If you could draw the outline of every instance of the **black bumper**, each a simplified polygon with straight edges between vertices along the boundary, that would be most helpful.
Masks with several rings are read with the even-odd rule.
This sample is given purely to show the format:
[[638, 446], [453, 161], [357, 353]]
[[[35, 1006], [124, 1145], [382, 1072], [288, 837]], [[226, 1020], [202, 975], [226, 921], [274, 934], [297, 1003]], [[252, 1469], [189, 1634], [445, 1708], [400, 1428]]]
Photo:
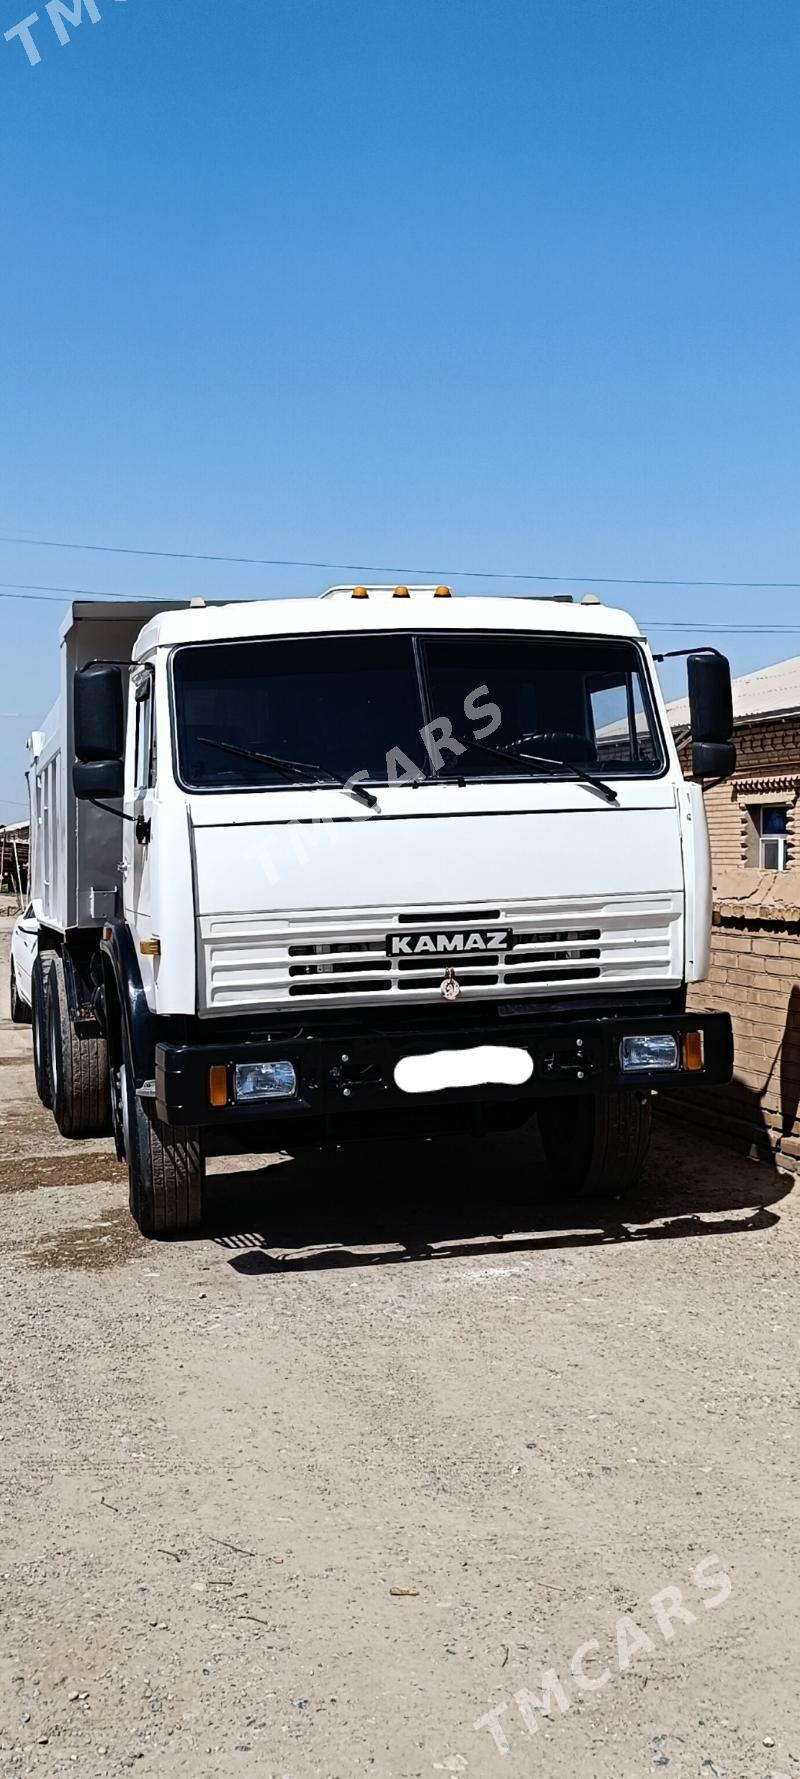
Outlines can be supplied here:
[[[499, 1103], [631, 1087], [648, 1090], [682, 1083], [719, 1084], [730, 1080], [733, 1068], [733, 1043], [730, 1016], [717, 1012], [640, 1014], [632, 1007], [623, 1013], [576, 1019], [572, 1017], [541, 1019], [532, 1014], [512, 1019], [503, 1031], [476, 1010], [474, 1023], [455, 1029], [379, 1029], [343, 1037], [305, 1032], [245, 1039], [225, 1038], [189, 1044], [157, 1043], [155, 1051], [155, 1098], [158, 1117], [171, 1124], [221, 1127], [316, 1118], [348, 1122], [360, 1112], [373, 1113], [388, 1108]], [[395, 1085], [394, 1068], [401, 1057], [499, 1043], [528, 1049], [534, 1064], [531, 1079], [521, 1087], [482, 1086], [416, 1094], [405, 1093]], [[620, 1039], [631, 1034], [673, 1034], [679, 1042], [686, 1031], [703, 1033], [703, 1068], [696, 1070], [673, 1069], [623, 1073], [620, 1062]], [[236, 1063], [281, 1059], [292, 1063], [297, 1077], [297, 1097], [238, 1106], [233, 1099], [233, 1070]], [[214, 1065], [227, 1068], [228, 1103], [212, 1110], [208, 1089], [209, 1070]]]

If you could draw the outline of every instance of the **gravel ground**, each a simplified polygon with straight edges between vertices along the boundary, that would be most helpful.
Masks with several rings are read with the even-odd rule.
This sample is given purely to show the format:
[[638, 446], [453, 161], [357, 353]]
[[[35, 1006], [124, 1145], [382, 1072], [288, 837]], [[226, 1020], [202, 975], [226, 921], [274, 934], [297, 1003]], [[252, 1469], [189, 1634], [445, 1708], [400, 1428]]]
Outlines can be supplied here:
[[[33, 1096], [28, 1031], [0, 1025], [0, 1281], [4, 1353], [0, 1457], [0, 1762], [21, 1774], [247, 1775], [262, 1779], [409, 1779], [441, 1773], [611, 1779], [799, 1776], [797, 1521], [797, 1218], [789, 1180], [668, 1124], [659, 1127], [646, 1179], [625, 1217], [591, 1221], [548, 1180], [532, 1138], [356, 1152], [339, 1166], [280, 1158], [216, 1166], [209, 1226], [201, 1238], [157, 1246], [142, 1242], [126, 1214], [126, 1184], [106, 1142], [66, 1144]], [[550, 1713], [538, 1710], [549, 1670]]]

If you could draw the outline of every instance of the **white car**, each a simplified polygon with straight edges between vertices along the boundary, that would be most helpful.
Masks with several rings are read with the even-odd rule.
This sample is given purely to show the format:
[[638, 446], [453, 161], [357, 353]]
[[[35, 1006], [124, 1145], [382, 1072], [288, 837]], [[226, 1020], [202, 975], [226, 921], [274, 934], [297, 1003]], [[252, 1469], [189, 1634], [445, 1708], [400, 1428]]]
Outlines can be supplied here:
[[11, 945], [10, 992], [11, 1020], [16, 1024], [26, 1024], [31, 1022], [31, 975], [38, 948], [38, 925], [32, 905], [29, 905], [19, 917], [14, 926]]

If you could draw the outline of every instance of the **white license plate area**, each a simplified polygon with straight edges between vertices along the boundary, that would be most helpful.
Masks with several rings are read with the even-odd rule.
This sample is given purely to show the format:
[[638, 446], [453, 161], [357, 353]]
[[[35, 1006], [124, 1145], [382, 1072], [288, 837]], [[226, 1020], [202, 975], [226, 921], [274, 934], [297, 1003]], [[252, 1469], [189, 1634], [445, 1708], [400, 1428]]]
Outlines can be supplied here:
[[422, 1055], [408, 1056], [399, 1060], [394, 1069], [395, 1083], [400, 1090], [409, 1094], [432, 1093], [449, 1089], [489, 1085], [522, 1086], [533, 1075], [533, 1059], [527, 1051], [518, 1047], [486, 1045], [462, 1050], [442, 1050]]

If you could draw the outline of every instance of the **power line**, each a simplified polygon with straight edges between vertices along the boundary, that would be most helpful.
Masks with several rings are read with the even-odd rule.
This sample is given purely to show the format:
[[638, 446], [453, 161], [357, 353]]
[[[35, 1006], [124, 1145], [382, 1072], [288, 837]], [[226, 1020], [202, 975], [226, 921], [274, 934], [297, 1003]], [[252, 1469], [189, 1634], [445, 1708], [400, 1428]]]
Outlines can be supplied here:
[[61, 596], [92, 598], [125, 599], [130, 596], [123, 593], [67, 587], [40, 586], [36, 584], [0, 582], [0, 589], [9, 589], [0, 593], [0, 597], [4, 598], [53, 603], [61, 603]]
[[[115, 600], [128, 601], [134, 604], [138, 601], [157, 602], [159, 594], [133, 595], [120, 591], [53, 586], [34, 584], [0, 582], [0, 599], [61, 604], [64, 596], [91, 600]], [[647, 632], [734, 635], [800, 635], [800, 625], [764, 624], [721, 624], [711, 621], [662, 622], [644, 619], [641, 625]], [[171, 596], [164, 595], [165, 601]]]
[[691, 633], [705, 634], [709, 632], [724, 635], [800, 635], [800, 625], [760, 624], [739, 624], [727, 625], [710, 622], [660, 623], [656, 621], [641, 620], [643, 630], [649, 631]]
[[382, 565], [283, 558], [266, 558], [156, 549], [15, 536], [0, 533], [0, 542], [30, 547], [220, 564], [286, 568], [306, 568], [357, 574], [388, 573], [433, 577], [447, 575], [455, 579], [473, 579], [590, 586], [597, 585], [704, 588], [756, 590], [800, 590], [800, 581], [702, 579], [698, 578], [583, 576], [521, 572], [460, 570], [443, 568], [417, 568]]

